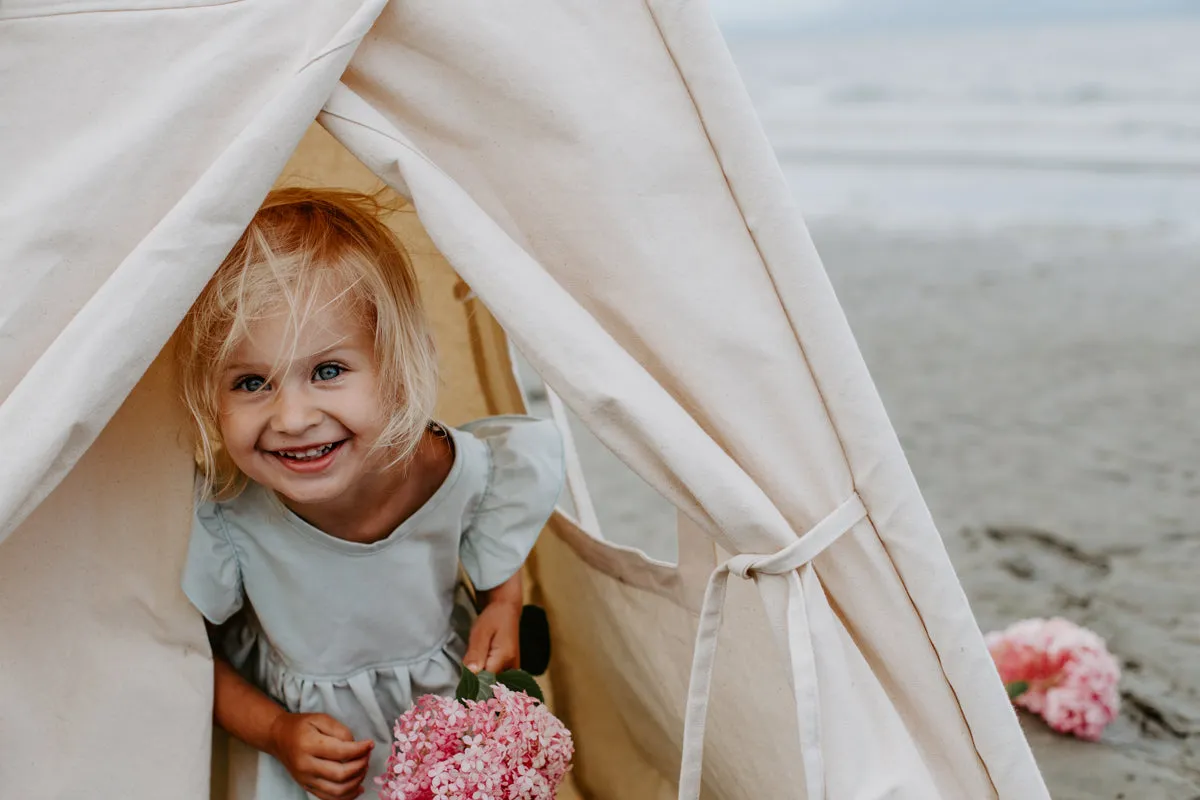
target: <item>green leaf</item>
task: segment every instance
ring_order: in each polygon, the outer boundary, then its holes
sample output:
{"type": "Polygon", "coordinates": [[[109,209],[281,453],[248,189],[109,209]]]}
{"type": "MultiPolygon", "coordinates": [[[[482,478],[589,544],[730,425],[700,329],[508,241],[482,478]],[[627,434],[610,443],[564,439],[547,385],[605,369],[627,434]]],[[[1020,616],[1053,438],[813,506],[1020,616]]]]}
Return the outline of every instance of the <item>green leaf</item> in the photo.
{"type": "Polygon", "coordinates": [[[520,669],[512,669],[500,673],[497,677],[498,682],[513,691],[522,692],[543,703],[545,702],[544,695],[540,687],[532,675],[520,669]]]}
{"type": "Polygon", "coordinates": [[[1010,683],[1006,684],[1006,690],[1010,700],[1015,700],[1027,691],[1030,687],[1029,683],[1025,681],[1015,681],[1010,683]]]}
{"type": "Polygon", "coordinates": [[[460,680],[455,692],[455,699],[461,702],[469,700],[482,702],[491,699],[494,695],[493,687],[500,679],[494,674],[484,669],[475,674],[464,665],[461,673],[460,680]]]}
{"type": "Polygon", "coordinates": [[[463,702],[467,700],[477,700],[480,690],[481,684],[476,674],[472,672],[465,666],[463,666],[459,682],[455,693],[455,697],[459,702],[463,702]]]}

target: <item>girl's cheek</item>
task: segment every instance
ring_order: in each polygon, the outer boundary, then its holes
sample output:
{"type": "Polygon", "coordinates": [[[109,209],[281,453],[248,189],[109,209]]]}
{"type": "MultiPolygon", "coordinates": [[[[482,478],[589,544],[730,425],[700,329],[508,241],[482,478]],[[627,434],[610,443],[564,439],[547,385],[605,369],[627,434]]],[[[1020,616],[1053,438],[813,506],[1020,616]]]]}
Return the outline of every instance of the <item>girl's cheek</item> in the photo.
{"type": "Polygon", "coordinates": [[[219,418],[219,426],[223,437],[229,445],[235,448],[241,444],[240,440],[246,436],[249,429],[253,427],[250,419],[245,409],[226,408],[219,418]]]}

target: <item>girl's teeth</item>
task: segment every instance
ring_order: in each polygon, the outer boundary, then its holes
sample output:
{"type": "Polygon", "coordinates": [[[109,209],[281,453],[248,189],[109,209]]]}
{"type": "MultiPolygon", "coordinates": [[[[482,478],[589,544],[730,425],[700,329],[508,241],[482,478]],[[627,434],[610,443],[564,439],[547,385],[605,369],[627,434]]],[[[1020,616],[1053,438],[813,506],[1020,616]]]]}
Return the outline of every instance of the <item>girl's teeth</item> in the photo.
{"type": "Polygon", "coordinates": [[[319,447],[313,448],[303,451],[278,451],[281,456],[297,460],[305,460],[320,457],[327,453],[334,447],[333,443],[319,447]]]}

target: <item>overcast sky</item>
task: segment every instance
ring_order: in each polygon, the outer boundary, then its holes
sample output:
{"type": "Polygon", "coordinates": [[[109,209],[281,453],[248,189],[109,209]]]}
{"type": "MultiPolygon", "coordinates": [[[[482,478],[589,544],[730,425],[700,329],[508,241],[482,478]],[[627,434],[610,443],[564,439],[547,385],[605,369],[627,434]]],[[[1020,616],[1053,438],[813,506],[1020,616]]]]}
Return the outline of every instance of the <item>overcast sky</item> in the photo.
{"type": "Polygon", "coordinates": [[[1008,21],[1016,19],[1069,18],[1141,15],[1174,11],[1200,12],[1200,0],[708,0],[720,24],[731,28],[786,25],[802,26],[826,23],[932,22],[971,22],[1008,21]]]}
{"type": "Polygon", "coordinates": [[[839,4],[839,0],[709,0],[712,9],[719,22],[723,24],[743,24],[784,21],[801,22],[811,18],[814,14],[834,8],[839,4]]]}

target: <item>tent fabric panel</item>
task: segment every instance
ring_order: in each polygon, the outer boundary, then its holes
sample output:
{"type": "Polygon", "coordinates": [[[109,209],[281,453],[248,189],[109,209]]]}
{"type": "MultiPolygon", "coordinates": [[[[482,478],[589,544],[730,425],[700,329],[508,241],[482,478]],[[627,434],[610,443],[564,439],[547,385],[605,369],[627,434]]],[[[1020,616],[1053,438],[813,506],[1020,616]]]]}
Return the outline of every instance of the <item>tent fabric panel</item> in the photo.
{"type": "Polygon", "coordinates": [[[75,469],[0,548],[0,752],[0,782],[4,796],[52,800],[79,796],[133,798],[168,796],[180,800],[208,800],[212,675],[204,624],[182,593],[179,582],[191,525],[192,458],[167,353],[149,370],[75,469]]]}
{"type": "MultiPolygon", "coordinates": [[[[966,599],[843,314],[763,133],[722,39],[698,4],[659,0],[650,4],[692,95],[739,206],[798,335],[856,477],[856,488],[869,504],[887,555],[894,559],[905,588],[914,602],[959,704],[991,781],[1001,797],[1047,797],[1047,792],[1009,702],[1003,692],[966,599]],[[797,264],[816,265],[811,269],[796,269],[797,264]]],[[[913,692],[913,682],[929,672],[889,675],[893,695],[916,694],[922,698],[908,716],[919,720],[932,695],[913,692]]],[[[954,739],[943,717],[930,715],[920,739],[948,747],[954,739]]],[[[879,660],[880,673],[888,676],[894,657],[879,660]]],[[[877,612],[861,614],[863,621],[882,619],[877,612]]]]}

